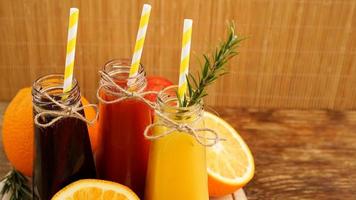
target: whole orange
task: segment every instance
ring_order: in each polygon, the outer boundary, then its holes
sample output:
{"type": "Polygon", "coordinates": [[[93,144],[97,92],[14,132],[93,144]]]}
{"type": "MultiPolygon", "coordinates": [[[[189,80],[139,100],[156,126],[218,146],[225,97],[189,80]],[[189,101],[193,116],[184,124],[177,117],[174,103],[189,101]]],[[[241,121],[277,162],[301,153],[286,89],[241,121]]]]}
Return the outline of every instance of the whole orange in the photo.
{"type": "Polygon", "coordinates": [[[33,154],[33,130],[32,103],[31,88],[24,88],[19,91],[10,103],[7,108],[4,114],[3,118],[2,139],[5,153],[7,157],[13,166],[27,176],[31,176],[32,172],[33,154]]]}
{"type": "MultiPolygon", "coordinates": [[[[88,129],[91,143],[92,151],[95,153],[98,147],[99,142],[98,141],[98,123],[94,123],[93,125],[88,125],[88,129]]],[[[94,119],[96,114],[95,109],[91,107],[88,107],[84,109],[84,111],[86,118],[90,120],[94,119]]],[[[88,100],[86,99],[82,96],[81,99],[82,104],[85,105],[89,104],[88,100]]]]}
{"type": "MultiPolygon", "coordinates": [[[[8,159],[15,168],[22,173],[27,176],[32,176],[33,154],[34,136],[34,129],[32,104],[32,100],[31,87],[21,89],[12,100],[6,109],[3,117],[2,138],[5,153],[8,159]]],[[[88,127],[93,152],[95,152],[98,146],[97,137],[98,139],[97,133],[98,135],[96,122],[94,125],[88,127]]],[[[92,108],[86,108],[84,111],[87,118],[92,119],[95,115],[95,110],[92,108]]],[[[89,103],[84,97],[81,98],[83,106],[89,103]]]]}

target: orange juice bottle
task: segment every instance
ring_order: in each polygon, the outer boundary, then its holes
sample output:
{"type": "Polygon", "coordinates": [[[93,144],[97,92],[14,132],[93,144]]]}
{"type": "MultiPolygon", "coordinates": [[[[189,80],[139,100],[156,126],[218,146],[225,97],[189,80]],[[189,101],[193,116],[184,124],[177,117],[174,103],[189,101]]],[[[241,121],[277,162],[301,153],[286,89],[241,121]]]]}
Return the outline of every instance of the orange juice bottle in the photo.
{"type": "MultiPolygon", "coordinates": [[[[167,135],[156,139],[152,141],[150,149],[148,168],[146,181],[145,200],[151,200],[208,200],[208,189],[206,163],[205,147],[196,140],[190,133],[175,131],[170,128],[165,127],[165,120],[156,116],[155,122],[163,125],[153,127],[153,135],[160,135],[169,131],[174,131],[167,135]]],[[[189,125],[194,128],[201,126],[202,104],[198,104],[188,107],[177,107],[176,86],[172,87],[168,87],[159,93],[158,97],[159,111],[168,118],[180,124],[184,123],[189,125]]]]}

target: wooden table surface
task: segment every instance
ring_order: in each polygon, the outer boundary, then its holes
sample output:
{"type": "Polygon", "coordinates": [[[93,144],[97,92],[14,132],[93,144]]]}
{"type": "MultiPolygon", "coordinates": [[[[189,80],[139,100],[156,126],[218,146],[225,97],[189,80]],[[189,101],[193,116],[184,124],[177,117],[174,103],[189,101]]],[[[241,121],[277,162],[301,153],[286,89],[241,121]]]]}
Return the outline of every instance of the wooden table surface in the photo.
{"type": "MultiPolygon", "coordinates": [[[[317,199],[328,200],[340,199],[347,200],[356,199],[356,111],[346,111],[342,112],[323,110],[304,111],[300,110],[261,110],[247,109],[217,108],[216,111],[237,130],[249,146],[255,158],[256,171],[253,179],[244,189],[248,199],[271,200],[276,199],[285,200],[294,199],[298,200],[307,199],[313,200],[317,199]]],[[[4,175],[10,168],[0,143],[0,176],[4,175]]],[[[2,113],[7,103],[0,103],[0,121],[2,121],[2,113]]],[[[234,199],[230,197],[225,199],[234,199]]]]}

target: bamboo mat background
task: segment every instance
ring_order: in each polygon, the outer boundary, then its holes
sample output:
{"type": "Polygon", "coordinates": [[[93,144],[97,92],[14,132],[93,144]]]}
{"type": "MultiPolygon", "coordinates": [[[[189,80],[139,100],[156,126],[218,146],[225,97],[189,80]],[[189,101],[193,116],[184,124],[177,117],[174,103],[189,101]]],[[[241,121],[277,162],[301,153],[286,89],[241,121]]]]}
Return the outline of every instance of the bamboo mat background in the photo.
{"type": "Polygon", "coordinates": [[[208,105],[220,106],[271,108],[326,108],[339,110],[356,108],[356,21],[355,0],[196,0],[149,0],[145,1],[129,0],[108,0],[104,1],[90,0],[63,1],[17,0],[7,1],[0,0],[0,100],[10,100],[19,88],[29,86],[38,76],[54,72],[62,73],[64,68],[68,13],[70,7],[75,6],[80,9],[79,29],[77,44],[75,75],[79,80],[83,94],[94,101],[98,78],[97,72],[109,59],[130,57],[133,50],[142,4],[146,2],[152,4],[153,7],[143,55],[143,63],[148,73],[167,77],[177,83],[180,51],[182,23],[184,18],[194,19],[191,63],[193,71],[197,70],[201,54],[210,50],[224,37],[227,20],[234,20],[240,33],[249,37],[240,48],[241,54],[231,62],[231,73],[209,89],[210,96],[205,100],[208,105]]]}

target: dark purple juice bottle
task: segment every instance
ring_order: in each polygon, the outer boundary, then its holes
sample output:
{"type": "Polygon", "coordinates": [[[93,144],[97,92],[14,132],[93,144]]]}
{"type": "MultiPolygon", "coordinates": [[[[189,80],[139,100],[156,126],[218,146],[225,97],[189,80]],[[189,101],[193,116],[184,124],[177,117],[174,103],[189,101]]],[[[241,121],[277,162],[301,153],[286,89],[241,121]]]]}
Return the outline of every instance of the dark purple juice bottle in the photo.
{"type": "MultiPolygon", "coordinates": [[[[41,125],[35,124],[34,133],[35,144],[33,175],[33,195],[34,199],[49,200],[54,194],[67,185],[77,180],[87,178],[96,178],[96,172],[86,123],[79,119],[69,116],[63,116],[58,121],[47,127],[41,125]]],[[[66,106],[81,106],[79,86],[76,80],[73,80],[73,85],[72,90],[64,94],[62,90],[63,80],[63,76],[54,74],[42,77],[35,81],[33,85],[32,96],[33,94],[34,117],[39,113],[50,111],[63,111],[63,109],[50,100],[45,94],[46,93],[53,99],[66,106]]],[[[40,124],[45,124],[59,116],[50,113],[42,116],[38,119],[40,124]]],[[[79,113],[84,116],[84,111],[80,109],[79,113]]]]}

